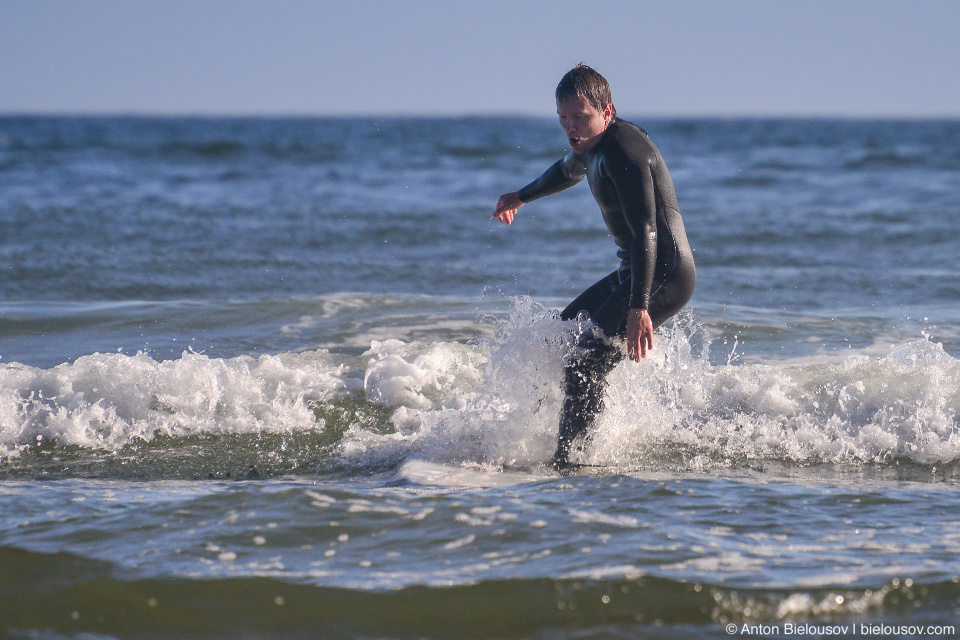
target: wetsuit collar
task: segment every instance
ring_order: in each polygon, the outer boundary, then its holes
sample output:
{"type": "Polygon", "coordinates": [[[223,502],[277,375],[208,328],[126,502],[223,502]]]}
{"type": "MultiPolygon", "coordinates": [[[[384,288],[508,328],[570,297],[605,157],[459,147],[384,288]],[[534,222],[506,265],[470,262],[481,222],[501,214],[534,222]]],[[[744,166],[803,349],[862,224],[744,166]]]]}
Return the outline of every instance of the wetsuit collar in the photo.
{"type": "Polygon", "coordinates": [[[594,146],[580,155],[585,156],[596,154],[605,143],[609,135],[611,130],[618,121],[619,120],[617,116],[613,116],[604,131],[600,134],[600,138],[594,146]]]}

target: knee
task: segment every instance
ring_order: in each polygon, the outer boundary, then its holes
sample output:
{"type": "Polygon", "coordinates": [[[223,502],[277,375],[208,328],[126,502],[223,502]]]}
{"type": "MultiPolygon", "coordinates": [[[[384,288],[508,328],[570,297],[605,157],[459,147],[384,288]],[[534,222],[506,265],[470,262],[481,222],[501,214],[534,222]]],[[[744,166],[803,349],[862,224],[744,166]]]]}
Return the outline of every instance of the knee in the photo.
{"type": "Polygon", "coordinates": [[[622,360],[623,354],[619,347],[603,336],[585,334],[578,337],[575,343],[573,352],[569,357],[566,368],[568,377],[574,375],[578,378],[585,379],[602,378],[622,360]]]}

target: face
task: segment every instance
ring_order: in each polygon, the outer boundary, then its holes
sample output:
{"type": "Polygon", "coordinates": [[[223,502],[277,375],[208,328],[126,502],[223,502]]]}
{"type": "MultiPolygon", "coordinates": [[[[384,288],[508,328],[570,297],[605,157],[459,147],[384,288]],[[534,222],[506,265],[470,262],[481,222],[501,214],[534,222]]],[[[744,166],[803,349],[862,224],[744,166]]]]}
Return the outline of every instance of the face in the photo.
{"type": "Polygon", "coordinates": [[[569,144],[576,153],[584,153],[596,145],[612,119],[613,106],[609,104],[600,112],[583,98],[578,96],[574,99],[565,99],[557,103],[557,111],[560,124],[567,136],[569,144]]]}

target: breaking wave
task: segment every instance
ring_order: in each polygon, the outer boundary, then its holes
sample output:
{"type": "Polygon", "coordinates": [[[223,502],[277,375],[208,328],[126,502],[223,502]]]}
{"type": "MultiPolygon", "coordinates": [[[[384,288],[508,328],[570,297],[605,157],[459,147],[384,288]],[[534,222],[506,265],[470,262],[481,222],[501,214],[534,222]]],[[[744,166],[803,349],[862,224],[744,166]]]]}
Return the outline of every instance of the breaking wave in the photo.
{"type": "MultiPolygon", "coordinates": [[[[324,350],[222,359],[186,351],[179,359],[159,361],[146,354],[94,354],[45,370],[15,363],[0,365],[0,455],[9,461],[38,450],[62,449],[108,455],[162,441],[169,448],[196,438],[236,439],[236,447],[284,447],[273,452],[277,472],[318,470],[327,465],[357,469],[393,468],[411,456],[444,462],[478,462],[496,465],[531,466],[546,462],[555,447],[563,362],[572,325],[530,298],[517,298],[509,315],[497,321],[494,336],[470,342],[377,340],[358,358],[324,350]],[[313,443],[313,459],[283,466],[284,450],[296,441],[313,443]]],[[[653,351],[642,363],[621,362],[610,375],[605,407],[581,462],[625,470],[650,469],[692,470],[776,461],[801,464],[850,463],[942,465],[960,458],[957,418],[960,401],[960,362],[927,338],[896,345],[884,356],[853,354],[841,359],[817,358],[771,363],[738,363],[734,353],[723,364],[710,364],[710,334],[688,311],[657,334],[653,351]]]]}

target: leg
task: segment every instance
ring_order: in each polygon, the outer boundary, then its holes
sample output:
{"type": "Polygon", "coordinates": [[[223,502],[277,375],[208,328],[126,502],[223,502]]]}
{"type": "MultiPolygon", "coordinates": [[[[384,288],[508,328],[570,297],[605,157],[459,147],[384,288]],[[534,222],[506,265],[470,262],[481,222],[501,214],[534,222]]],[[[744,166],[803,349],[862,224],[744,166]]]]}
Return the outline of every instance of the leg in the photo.
{"type": "Polygon", "coordinates": [[[553,458],[553,465],[559,469],[569,466],[569,456],[576,449],[582,449],[587,433],[602,409],[607,375],[623,357],[619,349],[601,335],[585,333],[578,338],[574,351],[565,365],[564,391],[565,395],[561,411],[557,449],[553,458]]]}
{"type": "Polygon", "coordinates": [[[582,326],[574,341],[574,351],[566,361],[564,386],[565,396],[561,411],[558,444],[553,460],[554,467],[561,468],[568,466],[569,455],[574,449],[574,442],[588,431],[602,407],[606,376],[622,357],[620,350],[607,339],[616,335],[621,329],[622,322],[609,317],[612,300],[629,294],[629,285],[625,289],[620,282],[618,272],[614,272],[591,287],[570,304],[560,315],[565,320],[576,318],[581,311],[588,313],[592,319],[591,326],[582,326]],[[604,320],[603,324],[597,323],[597,319],[604,320]],[[601,324],[598,331],[594,324],[601,324]]]}

